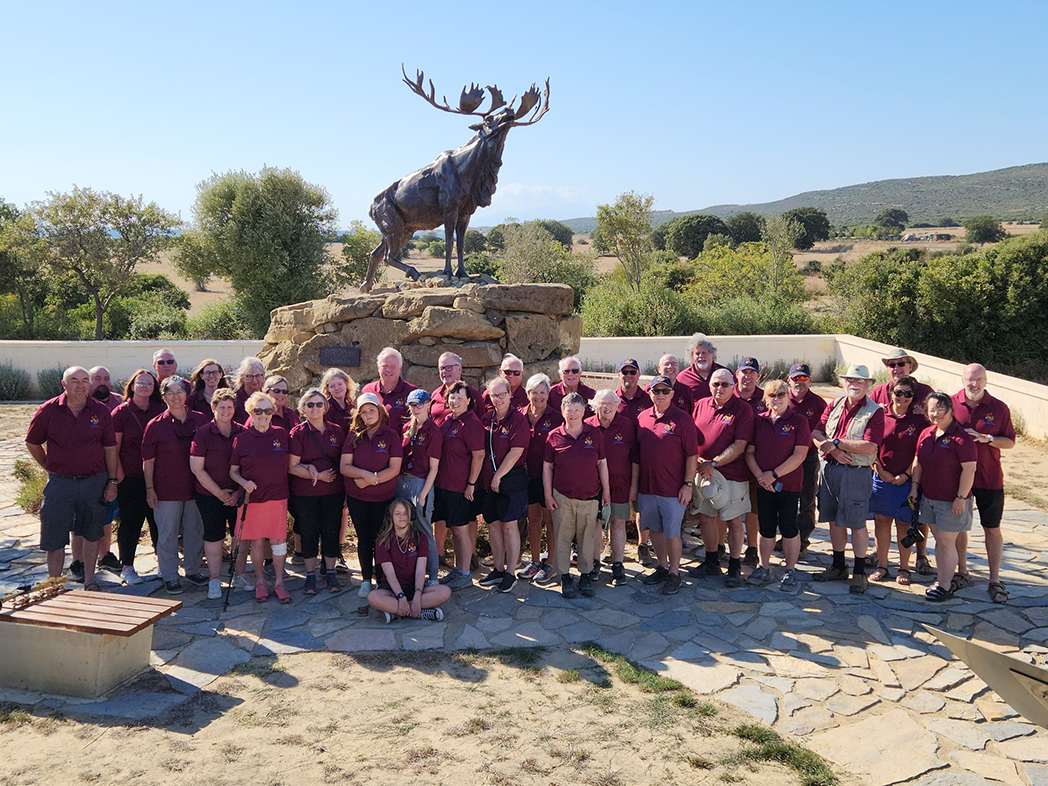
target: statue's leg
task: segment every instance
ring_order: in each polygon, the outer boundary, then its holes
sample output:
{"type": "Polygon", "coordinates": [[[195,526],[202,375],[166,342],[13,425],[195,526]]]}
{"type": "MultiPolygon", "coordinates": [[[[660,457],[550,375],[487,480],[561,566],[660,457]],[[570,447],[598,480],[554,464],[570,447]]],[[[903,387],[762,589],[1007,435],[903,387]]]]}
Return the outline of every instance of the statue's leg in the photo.
{"type": "Polygon", "coordinates": [[[365,293],[370,292],[373,287],[376,268],[385,256],[386,241],[383,239],[371,254],[366,275],[364,280],[359,287],[360,292],[365,293]]]}
{"type": "Polygon", "coordinates": [[[467,274],[464,265],[464,239],[469,224],[470,216],[467,215],[459,221],[456,230],[456,238],[458,265],[456,275],[459,278],[466,278],[467,274]]]}
{"type": "Polygon", "coordinates": [[[445,265],[443,275],[449,278],[452,276],[452,270],[451,259],[453,250],[454,236],[454,232],[457,222],[457,214],[451,214],[446,216],[444,225],[445,231],[445,265]]]}

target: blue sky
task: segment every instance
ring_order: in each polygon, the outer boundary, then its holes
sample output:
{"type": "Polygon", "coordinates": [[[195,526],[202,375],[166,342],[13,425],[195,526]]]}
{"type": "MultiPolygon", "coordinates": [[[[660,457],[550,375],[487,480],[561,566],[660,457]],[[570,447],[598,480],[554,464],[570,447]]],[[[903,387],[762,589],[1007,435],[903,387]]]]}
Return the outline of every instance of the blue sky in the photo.
{"type": "Polygon", "coordinates": [[[5,4],[0,31],[0,196],[18,205],[76,185],[144,196],[190,220],[196,185],[213,172],[276,166],[292,168],[329,191],[343,226],[366,215],[372,198],[390,183],[468,139],[467,119],[435,111],[400,83],[400,64],[423,69],[453,104],[464,82],[498,83],[507,98],[550,76],[552,109],[539,124],[510,132],[493,205],[475,215],[473,225],[492,225],[507,216],[568,218],[594,214],[595,206],[629,189],[654,194],[657,209],[689,210],[716,203],[768,201],[804,191],[895,177],[965,173],[1048,160],[1045,41],[1047,3],[907,2],[453,3],[83,2],[5,4]]]}

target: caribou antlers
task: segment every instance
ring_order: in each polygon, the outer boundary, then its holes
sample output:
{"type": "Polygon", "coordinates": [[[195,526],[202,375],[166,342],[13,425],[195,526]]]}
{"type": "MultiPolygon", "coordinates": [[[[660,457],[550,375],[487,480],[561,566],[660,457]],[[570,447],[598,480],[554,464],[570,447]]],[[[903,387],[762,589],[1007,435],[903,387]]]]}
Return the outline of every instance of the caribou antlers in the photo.
{"type": "Polygon", "coordinates": [[[472,115],[487,117],[496,110],[504,106],[513,111],[514,125],[529,125],[535,123],[549,110],[549,79],[547,78],[541,100],[539,90],[534,84],[522,96],[520,105],[514,110],[512,105],[516,100],[516,96],[507,104],[500,89],[495,85],[489,85],[482,89],[477,83],[472,83],[461,91],[458,109],[453,108],[448,104],[446,96],[442,96],[443,104],[436,102],[435,89],[432,79],[428,80],[429,90],[428,94],[423,86],[425,78],[423,71],[417,69],[415,81],[409,78],[402,63],[403,81],[411,90],[437,109],[453,114],[472,115]],[[482,112],[476,111],[484,101],[485,90],[490,94],[491,104],[487,110],[482,112]],[[517,122],[534,109],[531,119],[521,122],[517,122]]]}

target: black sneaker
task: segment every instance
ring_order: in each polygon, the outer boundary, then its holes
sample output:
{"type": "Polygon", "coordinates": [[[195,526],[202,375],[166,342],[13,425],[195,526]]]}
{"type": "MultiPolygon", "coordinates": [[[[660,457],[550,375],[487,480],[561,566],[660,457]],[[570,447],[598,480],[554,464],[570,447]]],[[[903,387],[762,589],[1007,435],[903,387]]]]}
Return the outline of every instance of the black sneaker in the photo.
{"type": "Polygon", "coordinates": [[[663,585],[661,591],[663,595],[670,595],[677,594],[679,591],[682,583],[679,575],[677,574],[670,573],[663,585]]]}
{"type": "Polygon", "coordinates": [[[480,586],[495,586],[500,585],[503,580],[504,575],[508,575],[496,569],[494,569],[478,582],[480,586]]]}
{"type": "Polygon", "coordinates": [[[727,553],[724,545],[719,545],[717,551],[717,555],[718,563],[722,564],[726,564],[729,557],[727,553]]]}
{"type": "Polygon", "coordinates": [[[577,593],[573,578],[569,575],[564,574],[561,578],[562,596],[569,599],[577,597],[577,593]]]}
{"type": "Polygon", "coordinates": [[[725,587],[736,587],[741,586],[742,582],[741,571],[741,566],[737,563],[729,567],[727,574],[725,578],[725,587]]]}
{"type": "Polygon", "coordinates": [[[85,571],[83,563],[77,559],[71,563],[67,571],[71,580],[77,583],[83,583],[85,580],[85,571]]]}
{"type": "Polygon", "coordinates": [[[510,593],[517,584],[517,580],[512,572],[507,571],[501,574],[502,577],[500,582],[497,587],[497,591],[501,593],[510,593]]]}
{"type": "Polygon", "coordinates": [[[595,561],[595,565],[592,571],[588,574],[591,582],[595,584],[600,583],[600,570],[599,566],[595,561]]]}
{"type": "Polygon", "coordinates": [[[583,597],[593,597],[595,593],[592,585],[591,574],[582,574],[579,581],[579,591],[583,597]]]}
{"type": "Polygon", "coordinates": [[[118,573],[122,570],[123,566],[119,559],[111,551],[99,559],[97,565],[99,569],[107,569],[112,571],[118,573]]]}
{"type": "Polygon", "coordinates": [[[165,586],[166,590],[169,595],[177,595],[183,593],[183,588],[180,581],[177,579],[173,579],[165,582],[165,586]]]}
{"type": "Polygon", "coordinates": [[[758,563],[758,552],[756,547],[748,547],[745,552],[742,563],[750,567],[755,567],[758,563]]]}
{"type": "Polygon", "coordinates": [[[651,573],[643,576],[641,580],[644,585],[655,585],[661,583],[667,579],[670,574],[668,570],[660,565],[651,573]]]}
{"type": "Polygon", "coordinates": [[[690,576],[704,578],[719,577],[722,573],[722,569],[718,562],[707,560],[698,566],[689,568],[688,572],[690,576]]]}
{"type": "Polygon", "coordinates": [[[623,562],[612,563],[612,577],[614,586],[622,586],[626,585],[628,580],[624,571],[623,562]]]}
{"type": "Polygon", "coordinates": [[[186,581],[196,586],[202,586],[208,584],[209,577],[200,573],[185,576],[186,581]]]}

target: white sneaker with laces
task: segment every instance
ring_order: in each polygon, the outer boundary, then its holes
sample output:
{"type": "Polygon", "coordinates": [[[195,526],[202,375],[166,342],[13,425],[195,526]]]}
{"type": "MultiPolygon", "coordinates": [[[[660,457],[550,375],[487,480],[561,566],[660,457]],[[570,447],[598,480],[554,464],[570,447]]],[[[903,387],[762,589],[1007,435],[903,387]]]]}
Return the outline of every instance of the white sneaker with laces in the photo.
{"type": "Polygon", "coordinates": [[[366,598],[370,592],[374,589],[372,582],[366,580],[362,582],[358,591],[358,597],[362,598],[366,598]]]}
{"type": "Polygon", "coordinates": [[[234,589],[252,592],[254,592],[256,583],[253,578],[249,578],[246,572],[235,576],[233,584],[234,589]]]}
{"type": "Polygon", "coordinates": [[[209,579],[208,585],[207,598],[210,599],[218,599],[222,597],[222,583],[220,579],[209,579]]]}
{"type": "Polygon", "coordinates": [[[125,566],[121,572],[121,579],[123,584],[128,585],[139,585],[144,581],[137,573],[133,566],[125,566]]]}

